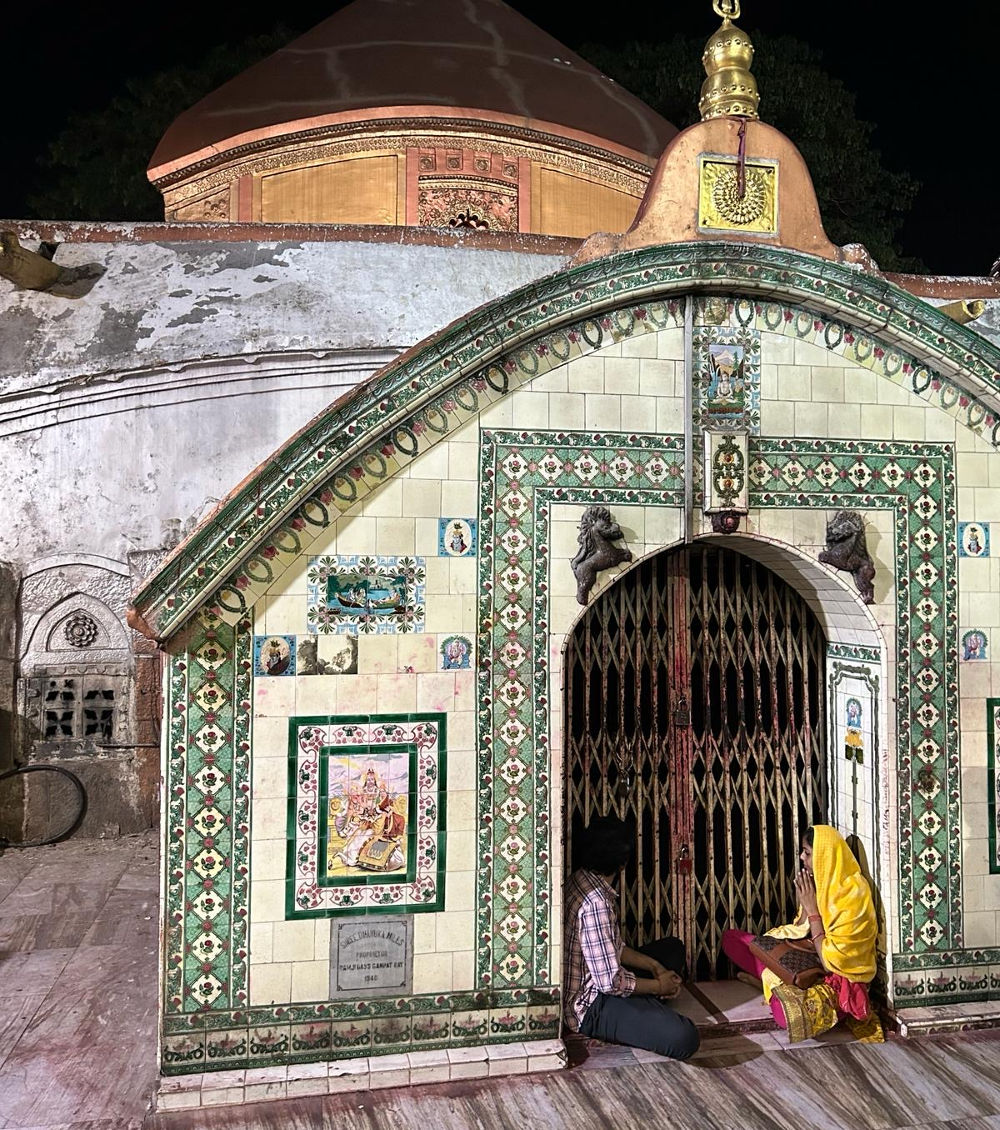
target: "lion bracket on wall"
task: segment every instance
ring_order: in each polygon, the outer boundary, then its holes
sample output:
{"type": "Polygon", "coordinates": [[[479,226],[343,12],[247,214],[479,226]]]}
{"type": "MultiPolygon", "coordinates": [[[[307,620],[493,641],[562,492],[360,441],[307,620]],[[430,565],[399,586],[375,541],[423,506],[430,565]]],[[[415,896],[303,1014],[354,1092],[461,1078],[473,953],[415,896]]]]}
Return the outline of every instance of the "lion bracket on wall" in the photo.
{"type": "Polygon", "coordinates": [[[581,605],[585,605],[599,572],[633,559],[630,550],[611,544],[623,537],[622,531],[606,506],[593,505],[585,510],[580,521],[578,538],[579,550],[570,563],[577,582],[577,600],[581,605]]]}
{"type": "Polygon", "coordinates": [[[827,521],[826,548],[818,554],[819,561],[840,570],[852,573],[859,594],[866,605],[874,603],[874,589],[875,565],[867,549],[865,526],[863,516],[855,512],[840,510],[827,521]]]}

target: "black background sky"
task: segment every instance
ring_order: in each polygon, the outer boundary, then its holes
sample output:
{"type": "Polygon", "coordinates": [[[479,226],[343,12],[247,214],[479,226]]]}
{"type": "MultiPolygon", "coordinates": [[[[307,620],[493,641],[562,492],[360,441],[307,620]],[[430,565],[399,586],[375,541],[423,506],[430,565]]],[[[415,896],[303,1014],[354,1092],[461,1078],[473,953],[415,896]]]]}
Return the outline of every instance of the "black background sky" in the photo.
{"type": "MultiPolygon", "coordinates": [[[[888,167],[908,170],[923,186],[904,233],[902,252],[920,257],[933,274],[986,274],[1000,252],[1000,225],[996,174],[998,77],[994,58],[986,59],[995,42],[996,4],[976,2],[918,6],[874,0],[837,0],[824,4],[790,0],[744,0],[740,25],[749,30],[791,34],[821,49],[825,68],[858,94],[858,116],[879,125],[874,140],[888,167]]],[[[4,62],[0,68],[0,104],[3,108],[3,173],[0,177],[0,216],[23,216],[27,186],[36,177],[37,160],[73,111],[100,110],[128,79],[183,62],[195,63],[211,45],[270,30],[279,21],[299,34],[344,6],[336,0],[281,0],[275,3],[215,1],[170,5],[109,0],[103,3],[21,2],[3,17],[4,62]]],[[[708,0],[660,0],[656,5],[532,0],[513,0],[513,6],[572,48],[585,41],[659,40],[680,32],[707,37],[719,23],[708,0]]],[[[762,90],[761,116],[766,122],[766,90],[762,90]]]]}

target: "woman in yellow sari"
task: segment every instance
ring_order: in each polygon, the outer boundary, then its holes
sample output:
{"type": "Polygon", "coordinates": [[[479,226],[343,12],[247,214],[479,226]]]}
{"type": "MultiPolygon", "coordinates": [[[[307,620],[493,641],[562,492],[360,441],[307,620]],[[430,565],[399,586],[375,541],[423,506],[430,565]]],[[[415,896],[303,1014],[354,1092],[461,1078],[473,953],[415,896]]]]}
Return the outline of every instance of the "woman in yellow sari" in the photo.
{"type": "Polygon", "coordinates": [[[795,881],[800,911],[795,921],[768,931],[769,936],[811,940],[826,972],[817,984],[805,991],[784,983],[749,952],[748,946],[754,935],[731,929],[723,934],[722,948],[736,966],[762,981],[765,1001],[769,1002],[777,1024],[788,1030],[790,1043],[823,1033],[845,1019],[859,1039],[876,1043],[884,1038],[876,1013],[871,1008],[867,987],[875,975],[878,925],[870,889],[847,842],[832,826],[815,825],[803,834],[800,858],[802,868],[795,881]]]}

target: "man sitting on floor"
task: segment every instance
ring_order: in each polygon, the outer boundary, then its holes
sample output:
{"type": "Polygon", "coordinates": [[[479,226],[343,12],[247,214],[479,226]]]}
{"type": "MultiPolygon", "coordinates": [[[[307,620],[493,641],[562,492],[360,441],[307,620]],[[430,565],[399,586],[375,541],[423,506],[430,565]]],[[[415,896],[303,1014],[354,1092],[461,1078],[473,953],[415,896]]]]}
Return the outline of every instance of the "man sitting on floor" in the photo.
{"type": "Polygon", "coordinates": [[[565,1022],[568,1029],[599,1040],[646,1049],[670,1058],[687,1059],[699,1048],[700,1037],[694,1024],[659,998],[674,998],[681,989],[684,954],[677,939],[664,938],[637,951],[622,944],[617,911],[618,896],[612,885],[631,856],[634,836],[624,821],[613,817],[595,817],[584,833],[577,851],[578,869],[571,875],[566,892],[564,945],[566,956],[565,999],[565,1022]],[[663,962],[670,962],[678,968],[668,969],[663,962]]]}

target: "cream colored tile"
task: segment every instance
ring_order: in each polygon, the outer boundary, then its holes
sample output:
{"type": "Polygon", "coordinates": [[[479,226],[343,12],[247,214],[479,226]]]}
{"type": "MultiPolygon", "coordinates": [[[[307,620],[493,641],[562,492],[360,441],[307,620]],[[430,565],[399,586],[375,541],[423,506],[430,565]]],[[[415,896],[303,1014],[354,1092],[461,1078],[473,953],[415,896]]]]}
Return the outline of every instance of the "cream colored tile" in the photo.
{"type": "Polygon", "coordinates": [[[910,393],[887,377],[877,377],[876,392],[877,399],[880,404],[901,406],[912,405],[915,399],[910,393]]]}
{"type": "Polygon", "coordinates": [[[407,638],[391,634],[358,637],[358,674],[379,674],[398,671],[400,665],[398,661],[398,641],[407,638]]]}
{"type": "Polygon", "coordinates": [[[579,516],[574,516],[573,520],[564,520],[564,507],[558,507],[558,520],[552,521],[550,525],[549,552],[550,561],[563,561],[567,562],[574,557],[579,547],[578,539],[579,535],[579,516]]]}
{"type": "Polygon", "coordinates": [[[799,401],[795,402],[795,412],[794,416],[796,437],[825,437],[828,433],[828,408],[826,404],[799,401]]]}
{"type": "Polygon", "coordinates": [[[678,328],[659,331],[656,335],[657,351],[656,356],[661,359],[666,360],[683,361],[684,355],[684,346],[683,329],[678,328]]]}
{"type": "MultiPolygon", "coordinates": [[[[985,801],[977,802],[963,800],[962,809],[962,820],[963,838],[969,840],[986,840],[989,824],[987,803],[985,801]]],[[[970,944],[967,937],[966,942],[970,944]]]]}
{"type": "Polygon", "coordinates": [[[682,513],[680,508],[663,506],[661,507],[647,507],[644,522],[646,540],[648,545],[658,547],[666,546],[672,544],[681,537],[682,513]]]}
{"type": "Polygon", "coordinates": [[[448,633],[462,630],[464,600],[462,595],[438,595],[428,594],[426,605],[424,629],[425,633],[448,633]]]}
{"type": "Polygon", "coordinates": [[[813,366],[811,371],[812,385],[812,395],[814,399],[830,403],[843,402],[845,398],[845,368],[837,366],[824,365],[822,366],[813,366]]]}
{"type": "Polygon", "coordinates": [[[449,592],[462,594],[475,593],[477,589],[477,560],[473,558],[448,559],[449,569],[449,592]]]}
{"type": "Polygon", "coordinates": [[[832,437],[848,439],[856,439],[860,433],[861,413],[861,406],[856,403],[831,405],[829,413],[829,429],[832,437]]]}
{"type": "Polygon", "coordinates": [[[679,398],[658,397],[655,402],[655,429],[659,434],[674,435],[683,433],[684,409],[683,401],[679,398]]]}
{"type": "Polygon", "coordinates": [[[925,413],[925,439],[930,442],[955,442],[957,425],[954,418],[944,411],[927,409],[925,413]]]}
{"type": "Polygon", "coordinates": [[[997,941],[996,918],[995,910],[975,912],[968,912],[963,915],[963,938],[967,948],[983,948],[995,946],[997,941]]]}
{"type": "Polygon", "coordinates": [[[292,970],[290,1001],[298,1002],[309,1001],[324,1001],[328,999],[329,992],[330,964],[328,960],[318,960],[314,961],[304,961],[293,963],[292,970]]]}
{"type": "MultiPolygon", "coordinates": [[[[512,396],[505,396],[482,411],[479,416],[479,421],[481,429],[508,428],[512,426],[512,396]]],[[[569,376],[570,388],[574,387],[572,371],[569,376]]],[[[581,359],[574,363],[580,364],[581,359]]]]}
{"type": "Polygon", "coordinates": [[[441,481],[446,477],[448,464],[448,448],[445,442],[439,440],[423,452],[409,465],[409,479],[427,479],[441,481]]]}
{"type": "Polygon", "coordinates": [[[451,559],[434,555],[425,558],[425,595],[442,595],[450,593],[451,559]]]}
{"type": "Polygon", "coordinates": [[[762,361],[773,366],[794,364],[795,358],[795,340],[765,330],[761,335],[761,351],[762,361]]]}
{"type": "Polygon", "coordinates": [[[961,734],[961,763],[963,767],[976,767],[980,773],[988,765],[988,753],[987,734],[985,730],[979,731],[966,731],[961,734]]]}
{"type": "Polygon", "coordinates": [[[411,555],[415,553],[415,524],[413,518],[398,518],[378,517],[377,522],[377,537],[378,553],[385,555],[411,555]]]}
{"type": "Polygon", "coordinates": [[[610,394],[619,395],[637,395],[639,390],[641,363],[637,357],[623,357],[619,359],[606,359],[605,364],[605,391],[610,394]]]}
{"type": "Polygon", "coordinates": [[[779,400],[779,367],[774,364],[762,364],[760,368],[760,399],[765,400],[779,400]]]}
{"type": "Polygon", "coordinates": [[[469,791],[449,791],[448,802],[448,824],[449,830],[459,830],[472,829],[476,828],[475,803],[475,792],[469,791]]]}
{"type": "MultiPolygon", "coordinates": [[[[571,630],[582,610],[575,597],[576,596],[552,596],[549,603],[550,619],[550,632],[564,634],[571,630]]],[[[600,590],[595,587],[591,594],[600,590]]]]}
{"type": "Polygon", "coordinates": [[[567,365],[560,365],[553,369],[532,379],[528,386],[531,391],[537,393],[561,393],[566,391],[568,387],[567,365]]]}
{"type": "Polygon", "coordinates": [[[586,398],[585,411],[585,422],[587,430],[594,431],[619,431],[621,426],[621,415],[620,400],[617,395],[591,395],[586,398]]]}
{"type": "Polygon", "coordinates": [[[366,516],[379,517],[398,517],[403,513],[402,504],[403,479],[395,477],[380,484],[365,499],[363,503],[363,512],[366,516]]]}
{"type": "Polygon", "coordinates": [[[877,388],[877,378],[874,373],[858,366],[852,366],[845,370],[844,381],[845,400],[861,404],[874,404],[878,401],[877,388]]]}
{"type": "Polygon", "coordinates": [[[250,967],[250,996],[252,1004],[256,1006],[288,1003],[291,998],[291,965],[287,963],[273,963],[250,967]]]}
{"type": "MultiPolygon", "coordinates": [[[[407,516],[420,518],[425,517],[438,518],[441,514],[441,482],[427,476],[420,478],[408,478],[402,480],[402,513],[407,516]]],[[[436,535],[437,529],[435,524],[434,552],[436,553],[437,541],[436,535]]]]}
{"type": "Polygon", "coordinates": [[[567,366],[568,390],[572,392],[593,393],[603,393],[605,389],[604,360],[601,356],[593,354],[573,359],[567,366]]]}
{"type": "Polygon", "coordinates": [[[478,482],[462,481],[444,483],[442,487],[443,504],[449,508],[448,513],[442,512],[442,517],[455,517],[476,518],[478,502],[478,482]]]}
{"type": "Polygon", "coordinates": [[[475,834],[470,831],[455,831],[447,833],[448,869],[463,870],[473,870],[476,866],[476,853],[475,834]]]}
{"type": "Polygon", "coordinates": [[[637,330],[629,337],[620,342],[622,357],[629,358],[657,357],[657,334],[653,332],[637,330]]]}
{"type": "Polygon", "coordinates": [[[250,942],[249,960],[251,965],[263,963],[271,963],[273,959],[273,923],[253,923],[249,932],[250,942]]]}
{"type": "Polygon", "coordinates": [[[475,987],[475,951],[467,950],[465,951],[455,951],[452,955],[452,966],[453,992],[465,992],[475,987]]]}
{"type": "Polygon", "coordinates": [[[475,945],[475,913],[471,910],[466,911],[449,911],[437,915],[436,932],[436,945],[438,953],[468,949],[475,945]]]}
{"type": "Polygon", "coordinates": [[[530,430],[535,429],[547,429],[549,425],[549,401],[547,393],[527,391],[523,389],[513,394],[512,422],[514,427],[530,430]]]}
{"type": "Polygon", "coordinates": [[[280,839],[268,840],[259,837],[255,830],[252,842],[251,859],[251,876],[253,881],[284,880],[286,872],[286,855],[287,847],[286,830],[282,832],[280,839]]]}
{"type": "Polygon", "coordinates": [[[764,401],[761,405],[761,424],[762,434],[781,437],[794,435],[795,417],[795,405],[791,402],[776,402],[764,401]]]}
{"type": "Polygon", "coordinates": [[[285,884],[283,880],[271,880],[261,881],[253,880],[251,884],[251,896],[250,913],[252,922],[279,922],[285,919],[285,884]]]}
{"type": "Polygon", "coordinates": [[[353,516],[348,518],[343,518],[337,523],[336,547],[332,552],[345,555],[377,552],[377,529],[375,517],[366,517],[353,516]]]}
{"type": "Polygon", "coordinates": [[[413,675],[396,673],[379,675],[376,698],[376,709],[379,714],[394,713],[410,713],[416,710],[417,692],[417,679],[413,675]]]}
{"type": "MultiPolygon", "coordinates": [[[[473,755],[476,747],[476,713],[472,710],[456,710],[449,713],[448,727],[449,765],[451,765],[455,755],[460,751],[467,751],[473,755]]],[[[456,777],[454,788],[462,787],[456,777]]]]}
{"type": "Polygon", "coordinates": [[[794,357],[796,365],[805,366],[823,366],[836,364],[838,356],[825,348],[808,341],[794,340],[794,357]]]}
{"type": "Polygon", "coordinates": [[[648,399],[644,397],[624,395],[621,399],[621,431],[644,434],[649,432],[651,424],[648,399]]]}
{"type": "Polygon", "coordinates": [[[581,393],[551,393],[549,399],[549,407],[550,419],[553,427],[557,427],[561,430],[582,430],[585,426],[585,416],[586,396],[581,393]]]}
{"type": "Polygon", "coordinates": [[[673,360],[655,359],[643,359],[640,364],[638,393],[642,397],[665,397],[672,398],[677,395],[676,376],[677,365],[673,360]]]}
{"type": "Polygon", "coordinates": [[[992,663],[977,660],[960,663],[959,674],[959,685],[961,697],[979,700],[978,704],[983,711],[984,719],[986,714],[985,705],[982,701],[991,694],[992,684],[992,663]]]}
{"type": "Polygon", "coordinates": [[[777,399],[783,401],[807,401],[811,395],[811,372],[808,367],[793,365],[784,365],[779,367],[777,375],[778,387],[777,399]]]}
{"type": "Polygon", "coordinates": [[[475,873],[471,871],[457,872],[449,870],[446,879],[446,904],[451,911],[472,911],[476,908],[475,885],[475,873]]]}
{"type": "Polygon", "coordinates": [[[439,527],[437,518],[420,517],[415,519],[415,539],[416,553],[425,558],[425,564],[437,557],[439,546],[439,527]]]}
{"type": "Polygon", "coordinates": [[[455,675],[448,672],[420,674],[417,678],[417,709],[421,711],[446,712],[451,711],[455,701],[455,675]]]}
{"type": "Polygon", "coordinates": [[[254,757],[282,757],[287,755],[288,743],[288,729],[286,717],[276,717],[262,716],[253,718],[252,727],[252,742],[254,757]]]}
{"type": "Polygon", "coordinates": [[[266,606],[265,616],[266,634],[302,634],[307,631],[306,610],[306,602],[300,594],[281,592],[267,595],[264,599],[266,606]]]}
{"type": "Polygon", "coordinates": [[[459,481],[464,482],[470,480],[478,482],[479,474],[479,461],[478,432],[475,432],[476,443],[460,443],[452,441],[449,445],[448,462],[448,477],[452,482],[459,481]]]}
{"type": "Polygon", "coordinates": [[[436,921],[438,914],[417,914],[413,916],[414,946],[414,954],[420,954],[432,953],[436,951],[436,921]]]}
{"type": "Polygon", "coordinates": [[[312,962],[315,958],[315,930],[312,920],[295,920],[272,923],[274,960],[281,962],[312,962]]]}
{"type": "Polygon", "coordinates": [[[287,794],[287,782],[288,764],[287,755],[280,757],[266,757],[254,755],[252,767],[252,798],[255,803],[267,798],[285,798],[287,794]]]}
{"type": "Polygon", "coordinates": [[[465,634],[472,636],[479,631],[479,620],[477,598],[475,594],[459,594],[461,613],[461,631],[465,634]]]}
{"type": "Polygon", "coordinates": [[[892,433],[892,408],[881,404],[872,404],[866,403],[865,408],[861,415],[861,438],[884,438],[892,433]]]}
{"type": "Polygon", "coordinates": [[[295,713],[296,693],[296,679],[289,677],[259,677],[254,679],[254,714],[275,717],[287,717],[295,713]]]}
{"type": "Polygon", "coordinates": [[[452,970],[452,953],[443,952],[428,954],[413,954],[413,994],[446,993],[453,991],[452,970]]]}
{"type": "Polygon", "coordinates": [[[342,684],[353,677],[341,675],[334,676],[318,675],[298,679],[300,686],[295,713],[302,716],[313,716],[333,714],[337,712],[339,692],[342,684]]]}
{"type": "Polygon", "coordinates": [[[410,674],[436,671],[438,666],[437,657],[437,642],[435,637],[426,633],[414,633],[398,637],[398,670],[410,674]]]}
{"type": "Polygon", "coordinates": [[[956,468],[958,481],[964,487],[975,487],[989,485],[989,479],[991,459],[985,454],[980,452],[959,452],[956,457],[956,468]]]}
{"type": "Polygon", "coordinates": [[[902,406],[893,408],[893,438],[899,441],[923,441],[925,437],[925,411],[922,407],[906,406],[902,406]]]}

